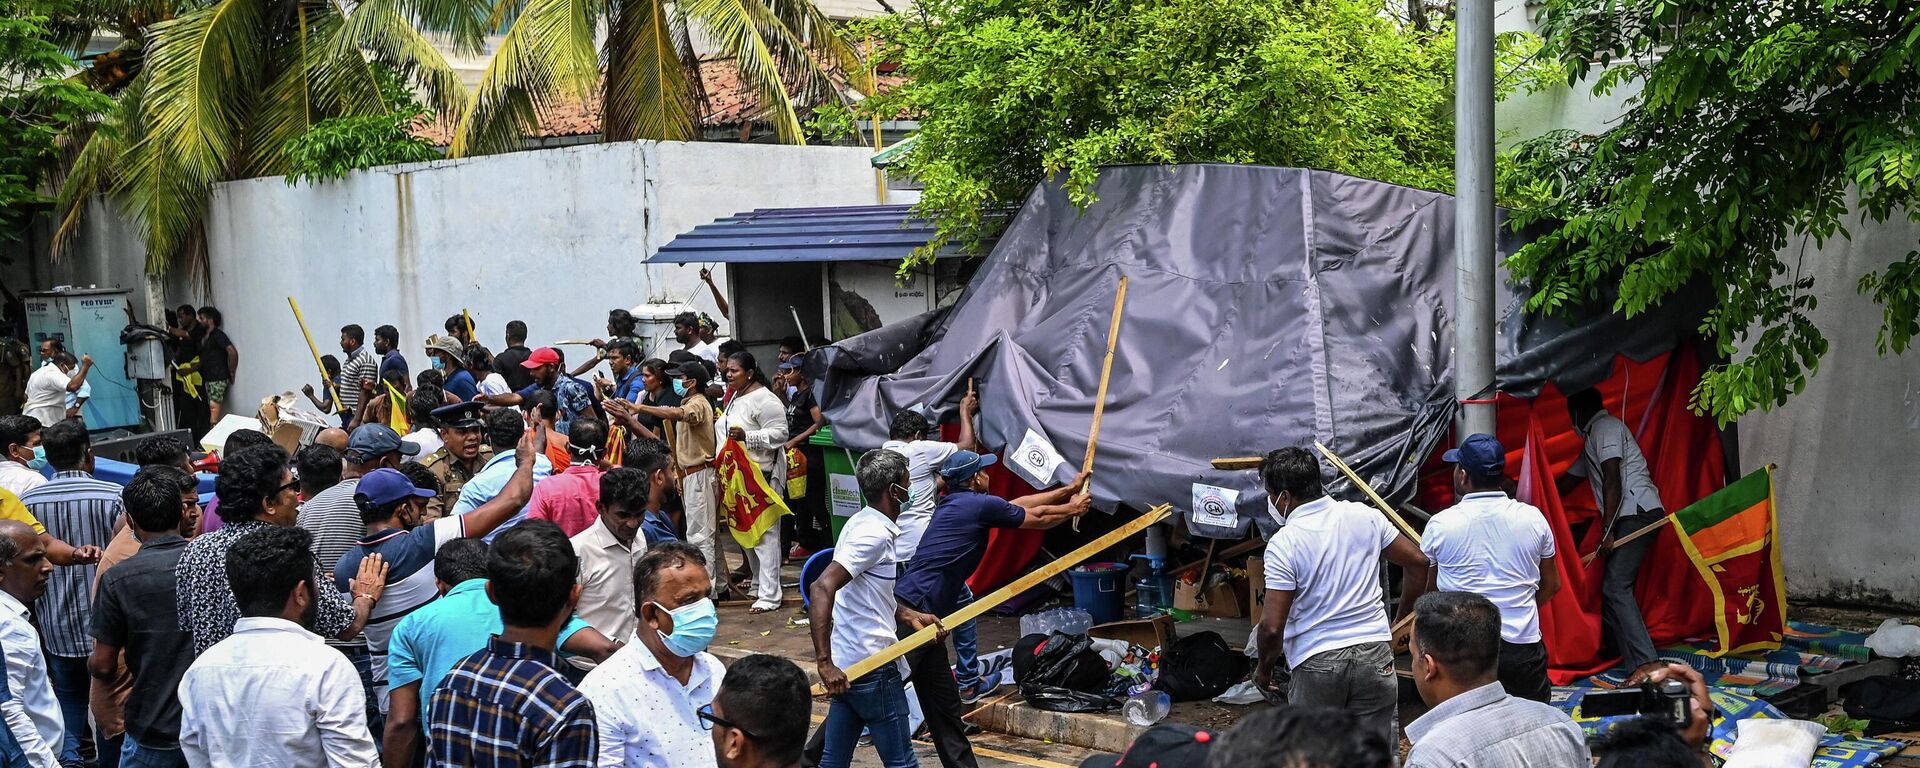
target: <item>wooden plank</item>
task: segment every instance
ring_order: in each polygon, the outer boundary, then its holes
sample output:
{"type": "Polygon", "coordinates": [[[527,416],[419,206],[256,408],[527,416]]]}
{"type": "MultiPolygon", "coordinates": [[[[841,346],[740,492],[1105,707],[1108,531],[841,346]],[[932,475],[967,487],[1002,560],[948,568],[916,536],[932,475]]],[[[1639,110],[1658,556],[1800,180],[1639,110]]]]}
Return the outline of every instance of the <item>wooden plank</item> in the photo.
{"type": "Polygon", "coordinates": [[[1262,456],[1249,456],[1247,457],[1231,457],[1215,458],[1211,460],[1211,464],[1215,469],[1226,470],[1247,470],[1259,468],[1264,460],[1262,456]]]}
{"type": "Polygon", "coordinates": [[[1343,461],[1320,441],[1315,440],[1314,445],[1323,455],[1330,462],[1374,503],[1395,525],[1398,529],[1414,543],[1419,545],[1422,541],[1420,535],[1375,490],[1343,461]]]}
{"type": "MultiPolygon", "coordinates": [[[[1169,516],[1172,506],[1162,503],[1134,520],[976,600],[942,619],[941,626],[954,628],[983,614],[1010,599],[1073,567],[1169,516]]],[[[882,650],[843,669],[849,682],[887,664],[935,639],[938,632],[936,627],[926,627],[882,650]]],[[[814,696],[826,695],[824,687],[817,684],[811,689],[814,696]]]]}
{"type": "MultiPolygon", "coordinates": [[[[1128,282],[1127,276],[1122,274],[1119,279],[1107,337],[1102,370],[1097,389],[1095,407],[1082,467],[1082,474],[1091,473],[1103,416],[1117,340],[1117,336],[1123,312],[1128,282]]],[[[1080,531],[1080,520],[1077,516],[1072,522],[1073,531],[1080,531]]]]}

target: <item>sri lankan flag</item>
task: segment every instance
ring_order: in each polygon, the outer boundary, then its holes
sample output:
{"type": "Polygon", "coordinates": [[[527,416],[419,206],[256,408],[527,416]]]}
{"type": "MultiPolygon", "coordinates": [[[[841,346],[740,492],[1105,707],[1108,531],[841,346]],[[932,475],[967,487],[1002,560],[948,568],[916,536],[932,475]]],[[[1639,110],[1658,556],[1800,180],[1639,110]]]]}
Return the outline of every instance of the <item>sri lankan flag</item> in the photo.
{"type": "Polygon", "coordinates": [[[1786,624],[1786,593],[1779,549],[1777,516],[1769,467],[1756,471],[1674,514],[1673,521],[1681,544],[1712,592],[1717,636],[1711,656],[1779,649],[1786,624]]]}
{"type": "Polygon", "coordinates": [[[744,547],[750,549],[756,546],[766,532],[778,524],[778,517],[792,513],[766,479],[760,468],[737,441],[726,440],[713,463],[720,486],[720,507],[727,517],[733,537],[744,547]]]}
{"type": "Polygon", "coordinates": [[[389,409],[388,424],[396,433],[404,436],[412,431],[408,414],[408,398],[389,382],[383,381],[388,393],[388,405],[389,409]]]}

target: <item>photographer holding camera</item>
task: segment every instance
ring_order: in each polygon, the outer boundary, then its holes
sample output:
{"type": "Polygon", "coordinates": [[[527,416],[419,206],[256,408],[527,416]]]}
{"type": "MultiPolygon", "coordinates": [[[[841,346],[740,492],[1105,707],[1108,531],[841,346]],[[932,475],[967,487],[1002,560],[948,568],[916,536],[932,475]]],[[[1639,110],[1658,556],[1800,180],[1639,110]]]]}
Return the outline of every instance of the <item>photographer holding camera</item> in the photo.
{"type": "Polygon", "coordinates": [[[1675,717],[1664,714],[1645,714],[1620,724],[1597,742],[1594,750],[1600,755],[1598,768],[1697,768],[1713,764],[1706,750],[1711,724],[1712,706],[1704,679],[1697,670],[1682,664],[1669,664],[1654,669],[1642,679],[1628,681],[1657,687],[1669,681],[1683,683],[1687,691],[1686,722],[1684,727],[1675,723],[1675,717]]]}

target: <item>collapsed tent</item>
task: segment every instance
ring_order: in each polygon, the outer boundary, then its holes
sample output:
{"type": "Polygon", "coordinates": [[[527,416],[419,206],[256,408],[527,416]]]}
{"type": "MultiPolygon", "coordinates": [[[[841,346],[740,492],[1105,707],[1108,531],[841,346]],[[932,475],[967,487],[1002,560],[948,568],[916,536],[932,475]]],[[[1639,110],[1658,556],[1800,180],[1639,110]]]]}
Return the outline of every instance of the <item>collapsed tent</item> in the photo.
{"type": "MultiPolygon", "coordinates": [[[[1080,210],[1057,184],[1036,187],[955,306],[836,343],[809,356],[807,366],[841,445],[870,449],[884,442],[892,415],[909,407],[949,416],[972,381],[980,395],[979,437],[989,450],[1007,451],[1037,436],[1068,460],[1040,483],[1069,480],[1085,450],[1117,281],[1129,280],[1092,485],[1098,507],[1168,503],[1189,514],[1202,486],[1223,488],[1233,508],[1229,525],[1187,523],[1198,534],[1232,538],[1273,527],[1255,472],[1214,470],[1209,460],[1322,440],[1389,499],[1438,509],[1452,502],[1450,475],[1436,460],[1458,411],[1452,378],[1455,298],[1453,201],[1450,196],[1315,170],[1229,165],[1108,167],[1095,183],[1096,202],[1080,210]]],[[[1577,540],[1569,526],[1593,517],[1583,491],[1563,500],[1547,479],[1562,475],[1580,450],[1560,394],[1595,385],[1639,438],[1669,510],[1687,505],[1725,484],[1722,442],[1712,422],[1687,411],[1688,397],[1703,368],[1694,332],[1708,296],[1689,290],[1632,319],[1604,309],[1569,319],[1525,312],[1526,288],[1498,280],[1495,400],[1510,474],[1523,474],[1523,495],[1547,511],[1566,556],[1558,559],[1567,586],[1544,611],[1556,679],[1606,668],[1598,611],[1601,562],[1579,562],[1598,545],[1598,525],[1577,540]]],[[[1657,643],[1681,641],[1713,628],[1712,598],[1673,538],[1662,535],[1638,584],[1647,623],[1657,643]]],[[[1025,567],[1040,547],[1034,532],[998,531],[973,588],[983,592],[1025,567]]],[[[1524,242],[1502,226],[1497,248],[1503,258],[1524,242]]],[[[1342,481],[1328,490],[1356,499],[1342,481]]]]}
{"type": "MultiPolygon", "coordinates": [[[[1236,516],[1215,535],[1244,534],[1266,505],[1253,474],[1212,469],[1210,459],[1323,440],[1389,499],[1410,500],[1420,468],[1448,432],[1457,411],[1453,386],[1454,212],[1451,196],[1316,170],[1210,164],[1104,168],[1095,185],[1096,203],[1078,209],[1058,184],[1036,187],[954,307],[837,343],[808,359],[826,413],[841,444],[870,449],[885,441],[890,417],[905,407],[951,413],[973,379],[981,397],[979,432],[985,446],[1002,450],[1020,445],[1030,429],[1070,461],[1047,480],[1068,480],[1085,450],[1118,278],[1130,279],[1091,489],[1098,507],[1169,502],[1188,512],[1198,484],[1232,490],[1236,516]]],[[[1606,311],[1573,321],[1524,313],[1524,290],[1500,280],[1497,388],[1527,398],[1551,379],[1567,392],[1605,379],[1619,355],[1643,361],[1667,351],[1698,324],[1699,308],[1674,301],[1632,319],[1606,311]]],[[[1498,252],[1509,255],[1521,241],[1503,228],[1498,252]]]]}

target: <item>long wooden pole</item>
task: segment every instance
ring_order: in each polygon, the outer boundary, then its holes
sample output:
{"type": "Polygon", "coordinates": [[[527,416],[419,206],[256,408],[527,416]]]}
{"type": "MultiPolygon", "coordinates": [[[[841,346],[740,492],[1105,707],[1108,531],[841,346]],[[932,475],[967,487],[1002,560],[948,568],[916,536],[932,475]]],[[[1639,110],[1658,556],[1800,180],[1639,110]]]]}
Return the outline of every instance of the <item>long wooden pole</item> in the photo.
{"type": "Polygon", "coordinates": [[[1402,517],[1364,480],[1341,459],[1320,441],[1315,440],[1314,446],[1333,466],[1345,476],[1377,506],[1403,534],[1416,544],[1420,544],[1422,540],[1419,533],[1402,517]]]}
{"type": "Polygon", "coordinates": [[[328,375],[316,345],[309,332],[296,301],[289,295],[288,300],[293,314],[313,357],[315,364],[327,386],[329,393],[338,412],[344,414],[348,412],[346,407],[341,399],[335,382],[332,377],[328,375]]]}
{"type": "MultiPolygon", "coordinates": [[[[982,615],[993,608],[1115,545],[1127,538],[1168,517],[1172,505],[1163,504],[1153,508],[1132,521],[1057,559],[1027,574],[941,619],[940,626],[957,627],[982,615]]],[[[893,661],[935,639],[940,631],[934,627],[926,627],[902,639],[882,651],[857,662],[843,670],[850,682],[893,661]]],[[[811,690],[814,696],[826,695],[824,687],[816,683],[811,690]]]]}
{"type": "MultiPolygon", "coordinates": [[[[1127,290],[1128,278],[1123,273],[1119,279],[1108,332],[1102,370],[1097,389],[1095,408],[1082,467],[1082,474],[1091,473],[1093,467],[1100,430],[1106,404],[1110,377],[1127,290]]],[[[1073,522],[1073,529],[1078,532],[1080,520],[1076,517],[1073,522]]]]}
{"type": "Polygon", "coordinates": [[[1610,551],[1645,536],[1653,534],[1667,527],[1673,521],[1671,516],[1661,517],[1658,522],[1645,526],[1628,535],[1616,539],[1611,547],[1602,547],[1582,558],[1582,566],[1590,564],[1598,555],[1605,551],[1610,551]]]}

